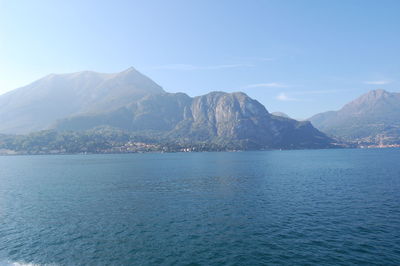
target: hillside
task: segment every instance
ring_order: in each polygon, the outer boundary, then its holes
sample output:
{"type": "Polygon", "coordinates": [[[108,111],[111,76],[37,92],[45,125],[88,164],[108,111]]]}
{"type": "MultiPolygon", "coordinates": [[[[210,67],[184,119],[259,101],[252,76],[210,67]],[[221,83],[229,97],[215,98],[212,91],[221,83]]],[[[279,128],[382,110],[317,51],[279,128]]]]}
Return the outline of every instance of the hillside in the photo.
{"type": "Polygon", "coordinates": [[[379,144],[387,144],[400,143],[400,93],[394,93],[383,90],[373,90],[363,95],[346,105],[338,111],[331,111],[315,115],[309,119],[316,128],[330,135],[339,137],[349,141],[354,141],[379,144]]]}
{"type": "Polygon", "coordinates": [[[160,133],[169,138],[187,141],[212,141],[220,143],[235,141],[243,143],[246,147],[261,148],[317,148],[328,147],[333,141],[317,130],[308,122],[299,122],[295,120],[271,115],[258,101],[252,99],[243,93],[212,92],[205,95],[191,98],[184,93],[152,95],[112,112],[90,115],[81,115],[62,120],[55,125],[55,129],[66,131],[78,131],[87,130],[101,126],[109,126],[132,132],[151,131],[160,133]]]}
{"type": "Polygon", "coordinates": [[[119,73],[110,74],[98,73],[90,71],[86,71],[69,74],[51,74],[24,87],[16,89],[6,94],[0,96],[0,133],[19,134],[23,134],[49,128],[56,120],[80,113],[93,113],[104,112],[116,109],[130,103],[147,95],[164,93],[163,89],[151,80],[137,71],[133,67],[119,73]]]}
{"type": "Polygon", "coordinates": [[[0,134],[25,134],[49,129],[61,132],[81,132],[101,127],[106,127],[143,136],[155,136],[159,140],[181,143],[193,143],[204,142],[215,143],[221,146],[232,145],[239,149],[276,149],[323,148],[332,147],[335,141],[316,129],[308,122],[300,122],[289,118],[272,115],[257,101],[240,92],[235,93],[213,92],[193,98],[183,93],[167,93],[154,82],[132,68],[115,74],[105,74],[87,71],[70,74],[50,75],[27,86],[0,96],[0,134]]]}

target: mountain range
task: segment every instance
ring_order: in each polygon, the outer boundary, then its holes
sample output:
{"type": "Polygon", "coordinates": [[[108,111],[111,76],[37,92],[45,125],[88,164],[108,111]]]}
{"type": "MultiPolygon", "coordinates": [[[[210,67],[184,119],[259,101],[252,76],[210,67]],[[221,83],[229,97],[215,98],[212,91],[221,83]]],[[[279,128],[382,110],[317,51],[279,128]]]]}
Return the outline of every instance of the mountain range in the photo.
{"type": "Polygon", "coordinates": [[[164,93],[164,90],[150,79],[132,68],[130,68],[122,72],[114,74],[108,74],[86,71],[69,74],[51,74],[33,83],[0,96],[0,133],[23,134],[50,128],[55,121],[73,115],[83,113],[93,113],[106,112],[126,105],[147,95],[164,93]]]}
{"type": "Polygon", "coordinates": [[[348,143],[352,145],[383,145],[400,144],[400,93],[389,92],[381,89],[371,91],[350,102],[337,111],[330,111],[318,114],[305,121],[297,121],[281,112],[269,113],[263,105],[242,92],[229,93],[218,91],[195,97],[191,97],[184,93],[169,93],[156,83],[132,67],[121,72],[109,74],[86,71],[68,74],[51,74],[28,85],[0,96],[0,134],[16,135],[27,134],[47,130],[58,132],[82,132],[104,128],[113,129],[169,142],[180,143],[215,143],[222,147],[226,145],[243,149],[286,149],[335,147],[340,143],[348,143]]]}
{"type": "Polygon", "coordinates": [[[338,137],[345,141],[354,142],[361,144],[378,144],[383,145],[400,144],[400,93],[389,92],[381,89],[373,90],[365,94],[345,105],[339,111],[330,111],[318,114],[309,119],[316,128],[331,136],[338,137]]]}
{"type": "Polygon", "coordinates": [[[43,130],[54,130],[58,132],[80,132],[101,127],[108,127],[139,134],[160,137],[167,140],[191,143],[201,142],[220,143],[236,143],[242,149],[260,149],[279,148],[286,149],[309,148],[326,148],[334,146],[335,140],[316,129],[307,121],[297,121],[290,118],[269,113],[263,105],[241,92],[232,93],[214,92],[192,98],[183,93],[167,93],[157,84],[133,68],[113,74],[98,73],[90,71],[59,75],[51,74],[29,85],[0,96],[0,134],[26,134],[43,130]]]}

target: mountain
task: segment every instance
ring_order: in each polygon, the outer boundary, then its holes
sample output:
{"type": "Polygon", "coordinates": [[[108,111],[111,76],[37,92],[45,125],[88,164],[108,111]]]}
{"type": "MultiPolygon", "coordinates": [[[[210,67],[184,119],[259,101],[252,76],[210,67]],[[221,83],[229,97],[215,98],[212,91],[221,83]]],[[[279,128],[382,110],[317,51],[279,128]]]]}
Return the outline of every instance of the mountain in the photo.
{"type": "Polygon", "coordinates": [[[290,116],[285,113],[281,112],[272,112],[271,114],[275,116],[283,117],[286,118],[290,118],[290,116]]]}
{"type": "Polygon", "coordinates": [[[61,75],[50,75],[27,86],[0,96],[0,133],[19,134],[51,129],[61,132],[77,131],[82,132],[99,128],[112,128],[125,131],[131,134],[152,137],[165,143],[214,143],[221,147],[231,147],[235,149],[298,148],[330,148],[335,141],[313,127],[310,122],[300,122],[293,119],[271,115],[262,104],[243,93],[212,92],[205,95],[192,98],[183,93],[167,93],[158,85],[131,67],[125,71],[114,74],[105,74],[88,71],[61,75]]]}
{"type": "Polygon", "coordinates": [[[137,71],[133,67],[122,72],[111,74],[98,73],[90,71],[79,72],[70,74],[51,74],[27,86],[12,91],[0,96],[0,133],[15,133],[22,134],[49,128],[57,119],[61,119],[79,113],[93,113],[104,112],[119,108],[143,97],[147,95],[160,94],[165,93],[164,90],[150,79],[137,71]]]}
{"type": "Polygon", "coordinates": [[[320,148],[330,146],[333,141],[317,130],[308,122],[299,122],[295,120],[276,116],[269,114],[263,105],[240,92],[236,93],[212,92],[205,95],[192,98],[183,93],[150,95],[119,109],[106,113],[86,115],[80,115],[61,120],[56,123],[55,128],[60,131],[79,131],[92,129],[101,126],[109,126],[132,132],[157,132],[170,139],[179,139],[184,142],[199,141],[209,141],[217,143],[224,143],[235,142],[246,148],[320,148]]]}
{"type": "Polygon", "coordinates": [[[315,115],[309,119],[316,128],[330,135],[339,137],[351,141],[364,142],[374,144],[387,144],[400,143],[400,93],[393,93],[381,89],[371,91],[363,95],[346,105],[338,111],[331,111],[315,115]]]}

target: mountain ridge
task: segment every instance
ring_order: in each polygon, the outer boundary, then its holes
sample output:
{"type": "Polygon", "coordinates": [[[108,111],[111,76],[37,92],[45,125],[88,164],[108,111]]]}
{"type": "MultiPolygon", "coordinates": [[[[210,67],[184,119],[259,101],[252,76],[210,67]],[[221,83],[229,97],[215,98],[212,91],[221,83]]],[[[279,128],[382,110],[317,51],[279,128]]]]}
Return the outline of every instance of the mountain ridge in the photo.
{"type": "Polygon", "coordinates": [[[49,129],[60,131],[83,131],[101,127],[111,127],[131,132],[147,132],[172,141],[178,140],[187,143],[196,142],[231,143],[237,143],[240,147],[256,149],[275,148],[319,148],[332,147],[335,141],[317,130],[308,122],[301,122],[288,118],[271,115],[262,104],[241,92],[228,93],[219,91],[211,92],[201,96],[191,97],[184,93],[167,93],[156,83],[133,68],[121,72],[109,74],[87,71],[64,74],[52,74],[19,89],[7,96],[0,96],[0,103],[8,100],[11,105],[0,107],[0,133],[25,133],[49,129]]]}
{"type": "Polygon", "coordinates": [[[316,128],[330,135],[339,137],[349,141],[354,141],[376,143],[389,143],[400,142],[400,93],[390,92],[380,89],[367,92],[354,100],[346,104],[339,111],[330,111],[317,114],[309,119],[316,128]]]}
{"type": "Polygon", "coordinates": [[[137,71],[133,67],[118,73],[107,74],[90,71],[84,71],[65,74],[50,74],[26,86],[14,90],[0,96],[0,119],[3,123],[0,124],[0,132],[5,133],[25,133],[48,128],[54,121],[77,113],[96,112],[102,109],[105,110],[109,109],[110,101],[114,101],[113,106],[119,107],[128,104],[130,101],[138,99],[147,94],[166,93],[161,87],[150,79],[137,71]]]}
{"type": "Polygon", "coordinates": [[[140,100],[106,115],[102,114],[71,117],[57,122],[54,129],[64,131],[79,131],[88,130],[101,126],[109,126],[133,132],[142,131],[162,132],[167,138],[177,138],[187,141],[243,141],[252,145],[265,148],[316,147],[325,147],[332,141],[314,128],[309,122],[300,122],[292,119],[274,116],[268,113],[264,106],[257,101],[252,99],[242,92],[231,93],[219,92],[211,92],[202,96],[190,97],[183,93],[170,93],[148,96],[140,100]]]}

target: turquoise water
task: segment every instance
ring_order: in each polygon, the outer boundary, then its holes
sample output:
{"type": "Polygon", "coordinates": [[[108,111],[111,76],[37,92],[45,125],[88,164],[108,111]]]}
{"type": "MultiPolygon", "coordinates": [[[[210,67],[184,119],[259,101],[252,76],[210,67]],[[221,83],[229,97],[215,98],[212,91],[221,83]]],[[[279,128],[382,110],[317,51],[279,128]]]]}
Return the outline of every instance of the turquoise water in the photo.
{"type": "Polygon", "coordinates": [[[0,264],[99,265],[252,265],[275,264],[341,265],[362,264],[400,265],[400,149],[372,149],[368,150],[325,150],[218,153],[134,154],[126,155],[85,155],[0,157],[0,264]]]}

